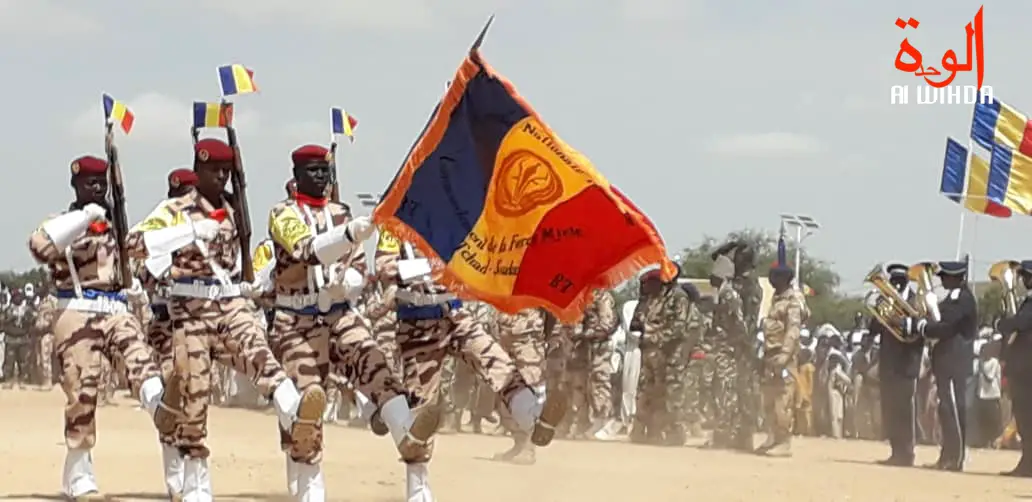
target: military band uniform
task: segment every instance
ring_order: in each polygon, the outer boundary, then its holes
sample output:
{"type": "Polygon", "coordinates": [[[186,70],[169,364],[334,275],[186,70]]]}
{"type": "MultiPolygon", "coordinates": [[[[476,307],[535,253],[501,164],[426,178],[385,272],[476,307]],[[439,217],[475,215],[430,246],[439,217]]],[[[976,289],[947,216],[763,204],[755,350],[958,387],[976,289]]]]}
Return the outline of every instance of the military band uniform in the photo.
{"type": "Polygon", "coordinates": [[[1000,474],[1016,477],[1032,477],[1032,441],[1025,438],[1032,438],[1032,363],[1032,320],[1032,276],[1032,259],[1020,262],[1018,276],[1028,292],[1019,306],[1015,316],[1001,319],[996,329],[1005,337],[1001,355],[1004,376],[1008,383],[1008,390],[1012,403],[1012,411],[1017,431],[1021,438],[1021,458],[1014,468],[1000,474]]]}
{"type": "MultiPolygon", "coordinates": [[[[163,448],[163,456],[169,490],[174,486],[168,479],[174,476],[181,479],[183,499],[210,500],[213,495],[208,462],[210,451],[206,445],[208,408],[214,359],[246,375],[264,397],[272,399],[281,425],[294,431],[296,442],[312,435],[310,424],[321,418],[325,399],[310,389],[302,396],[272,354],[248,299],[254,289],[251,284],[234,282],[231,272],[239,266],[241,252],[230,194],[224,192],[213,201],[201,194],[200,185],[197,190],[161,203],[141,222],[131,230],[128,245],[135,259],[149,260],[155,277],[172,277],[168,303],[173,324],[174,374],[182,399],[177,449],[163,448]]],[[[234,161],[234,150],[223,141],[204,138],[196,143],[194,169],[220,169],[234,161]]]]}
{"type": "MultiPolygon", "coordinates": [[[[890,457],[881,463],[889,465],[913,466],[916,435],[916,392],[924,344],[920,339],[912,343],[905,343],[899,340],[876,318],[872,318],[869,324],[869,332],[881,340],[878,350],[882,424],[891,449],[890,457]]],[[[886,271],[901,297],[911,302],[917,293],[908,285],[908,266],[900,264],[891,264],[886,267],[886,271]]],[[[909,336],[916,328],[917,319],[907,318],[905,325],[896,327],[909,336]]]]}
{"type": "Polygon", "coordinates": [[[138,293],[138,283],[127,292],[118,290],[115,281],[119,260],[118,243],[109,222],[107,208],[82,198],[95,186],[107,187],[108,164],[102,159],[86,156],[71,163],[72,181],[77,193],[77,201],[64,213],[47,219],[29,238],[29,248],[35,260],[48,268],[58,298],[53,325],[55,350],[62,373],[61,384],[67,400],[64,415],[64,437],[67,450],[64,464],[63,481],[65,495],[76,500],[99,496],[91,452],[96,443],[96,408],[101,380],[101,361],[106,357],[121,359],[128,374],[132,391],[151,414],[160,433],[167,433],[174,425],[166,411],[159,411],[165,389],[153,353],[146,343],[139,321],[128,311],[128,295],[138,293]]]}
{"type": "MultiPolygon", "coordinates": [[[[942,433],[942,443],[939,459],[932,467],[944,470],[961,471],[965,460],[966,430],[966,413],[965,394],[966,382],[973,372],[974,340],[977,334],[978,324],[976,301],[966,283],[960,281],[958,287],[950,288],[944,284],[947,289],[947,296],[939,305],[941,320],[937,322],[919,321],[919,331],[935,343],[931,350],[932,370],[936,383],[938,402],[938,420],[942,433]]],[[[962,281],[967,272],[967,262],[940,262],[940,276],[957,278],[962,281]]]]}

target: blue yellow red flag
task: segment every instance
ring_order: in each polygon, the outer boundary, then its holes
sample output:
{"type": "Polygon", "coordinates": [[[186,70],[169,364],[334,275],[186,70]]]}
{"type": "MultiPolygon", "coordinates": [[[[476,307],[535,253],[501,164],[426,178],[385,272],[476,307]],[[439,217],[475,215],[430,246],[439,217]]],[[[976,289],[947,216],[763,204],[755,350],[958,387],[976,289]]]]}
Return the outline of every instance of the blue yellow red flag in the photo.
{"type": "Polygon", "coordinates": [[[232,103],[225,102],[219,103],[193,102],[193,123],[195,128],[224,128],[232,125],[233,111],[233,107],[232,103]]]}
{"type": "Polygon", "coordinates": [[[331,130],[334,135],[346,135],[353,143],[354,139],[354,129],[358,126],[358,121],[352,116],[348,114],[341,108],[331,108],[331,130]]]}
{"type": "Polygon", "coordinates": [[[1004,218],[1011,216],[1012,211],[998,200],[994,200],[989,194],[989,187],[990,165],[986,160],[971,152],[969,161],[969,149],[948,137],[940,186],[940,192],[952,201],[959,203],[972,212],[1004,218]]]}
{"type": "Polygon", "coordinates": [[[564,323],[579,320],[597,288],[610,288],[636,275],[644,266],[660,264],[664,280],[672,280],[678,273],[654,224],[623,194],[609,183],[586,157],[562,140],[508,81],[485,62],[475,47],[458,69],[445,94],[373,214],[374,221],[424,253],[434,266],[434,278],[462,297],[485,301],[510,314],[529,308],[544,307],[564,323]]]}
{"type": "Polygon", "coordinates": [[[116,124],[122,129],[125,134],[129,134],[135,121],[135,117],[131,110],[124,104],[116,100],[111,96],[107,94],[102,94],[102,101],[105,118],[105,120],[112,124],[116,124]]]}
{"type": "Polygon", "coordinates": [[[987,198],[1003,205],[1017,213],[1027,215],[1032,214],[1032,158],[1002,145],[996,144],[992,151],[986,192],[987,198]]]}
{"type": "Polygon", "coordinates": [[[992,150],[995,144],[1000,144],[1020,152],[1028,156],[1032,156],[1032,124],[1027,116],[1016,109],[1000,101],[993,99],[985,102],[980,99],[975,103],[971,133],[971,138],[987,150],[992,150]]]}
{"type": "Polygon", "coordinates": [[[239,64],[232,64],[230,65],[220,66],[217,71],[223,96],[229,96],[257,92],[258,88],[254,80],[254,71],[239,64]]]}

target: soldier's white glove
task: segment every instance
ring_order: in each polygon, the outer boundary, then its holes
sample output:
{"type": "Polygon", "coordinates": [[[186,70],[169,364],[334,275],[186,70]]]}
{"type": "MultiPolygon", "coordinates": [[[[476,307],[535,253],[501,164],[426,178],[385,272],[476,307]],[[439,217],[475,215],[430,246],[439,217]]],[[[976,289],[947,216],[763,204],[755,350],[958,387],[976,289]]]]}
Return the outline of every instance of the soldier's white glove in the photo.
{"type": "Polygon", "coordinates": [[[85,214],[90,222],[94,222],[106,219],[106,210],[101,206],[97,204],[93,203],[89,203],[82,209],[85,214]]]}
{"type": "Polygon", "coordinates": [[[926,319],[920,319],[918,322],[916,327],[919,334],[924,335],[928,322],[926,319]]]}
{"type": "Polygon", "coordinates": [[[253,283],[247,281],[239,283],[239,287],[241,295],[246,298],[253,299],[261,296],[263,292],[262,287],[253,283]]]}
{"type": "Polygon", "coordinates": [[[148,295],[144,289],[140,280],[136,278],[133,278],[131,286],[122,291],[126,296],[129,302],[135,305],[144,305],[149,303],[148,295]]]}
{"type": "Polygon", "coordinates": [[[220,226],[218,221],[211,219],[204,219],[193,222],[193,231],[196,238],[206,242],[211,242],[216,238],[219,232],[220,226]]]}
{"type": "Polygon", "coordinates": [[[371,237],[375,230],[375,228],[368,216],[359,216],[348,222],[346,226],[346,231],[348,239],[353,243],[359,243],[363,242],[371,237]]]}

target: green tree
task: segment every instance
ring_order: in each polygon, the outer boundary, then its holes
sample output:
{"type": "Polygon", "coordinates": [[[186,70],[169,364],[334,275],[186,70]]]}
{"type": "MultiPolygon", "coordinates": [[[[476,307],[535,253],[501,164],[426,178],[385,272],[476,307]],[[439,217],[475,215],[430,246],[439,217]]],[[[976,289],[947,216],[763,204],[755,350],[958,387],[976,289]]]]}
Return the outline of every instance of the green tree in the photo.
{"type": "MultiPolygon", "coordinates": [[[[811,256],[804,252],[801,261],[800,273],[801,281],[814,292],[807,300],[811,311],[810,325],[816,325],[829,322],[840,328],[852,327],[855,314],[863,309],[862,298],[840,295],[836,290],[840,283],[840,277],[831,267],[831,263],[811,256]]],[[[711,253],[723,244],[734,240],[750,244],[755,251],[758,277],[765,278],[777,257],[777,236],[771,233],[753,229],[746,229],[729,233],[723,240],[707,236],[697,246],[685,248],[680,255],[683,274],[688,277],[697,278],[705,278],[709,276],[712,264],[711,253]]],[[[794,266],[795,246],[790,242],[785,242],[789,260],[794,266]]]]}
{"type": "Polygon", "coordinates": [[[10,288],[20,288],[31,281],[37,288],[49,283],[49,273],[44,267],[38,267],[30,270],[20,272],[11,270],[0,272],[0,283],[10,288]]]}

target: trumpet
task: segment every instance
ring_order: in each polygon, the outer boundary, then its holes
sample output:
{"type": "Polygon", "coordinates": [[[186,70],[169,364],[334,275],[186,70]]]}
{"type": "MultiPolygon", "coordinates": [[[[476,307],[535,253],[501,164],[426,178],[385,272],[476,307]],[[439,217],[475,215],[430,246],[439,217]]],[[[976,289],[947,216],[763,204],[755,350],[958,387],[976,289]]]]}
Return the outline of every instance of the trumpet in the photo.
{"type": "Polygon", "coordinates": [[[865,276],[865,281],[877,288],[869,293],[865,302],[865,306],[870,314],[880,322],[889,332],[893,336],[903,343],[912,343],[920,340],[920,335],[906,329],[906,323],[909,318],[922,317],[922,312],[902,297],[893,285],[889,281],[889,276],[883,265],[878,264],[865,276]]]}
{"type": "MultiPolygon", "coordinates": [[[[1017,273],[1020,266],[1016,261],[1005,260],[993,264],[990,268],[989,273],[990,279],[1000,284],[1003,291],[1002,304],[1003,310],[1006,316],[1010,317],[1017,314],[1018,304],[1016,285],[1017,273]]],[[[1017,333],[1009,333],[1007,336],[1007,346],[1012,343],[1017,333]]]]}
{"type": "Polygon", "coordinates": [[[933,262],[922,262],[911,266],[908,270],[908,278],[917,284],[917,292],[918,300],[916,303],[917,308],[920,313],[919,317],[925,318],[935,322],[941,321],[941,314],[938,307],[937,299],[933,294],[934,286],[933,278],[939,271],[939,265],[933,262]]]}

